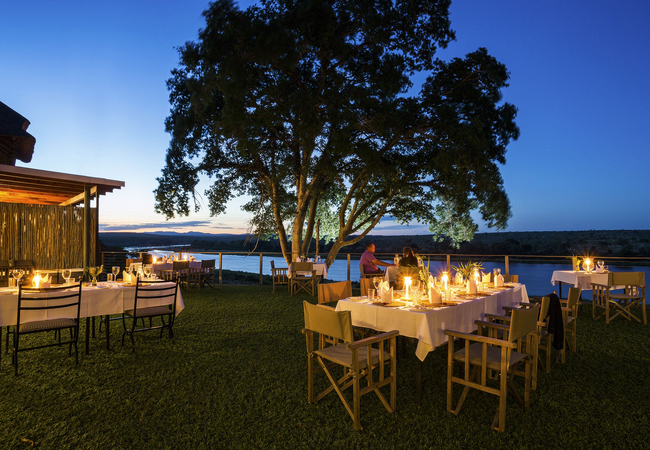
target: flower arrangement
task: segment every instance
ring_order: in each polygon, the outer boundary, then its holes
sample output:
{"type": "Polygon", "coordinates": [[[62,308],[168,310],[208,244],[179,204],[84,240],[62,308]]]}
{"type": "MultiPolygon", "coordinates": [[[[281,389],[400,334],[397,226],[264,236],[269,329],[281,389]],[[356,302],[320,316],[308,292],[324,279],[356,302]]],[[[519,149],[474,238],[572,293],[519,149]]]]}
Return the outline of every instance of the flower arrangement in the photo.
{"type": "MultiPolygon", "coordinates": [[[[422,261],[422,263],[419,268],[419,276],[425,291],[426,293],[432,287],[428,285],[429,281],[430,274],[429,269],[430,260],[428,258],[427,262],[426,267],[422,261]]],[[[420,256],[416,255],[419,261],[420,260],[421,260],[420,256]]]]}
{"type": "Polygon", "coordinates": [[[103,271],[103,265],[97,267],[95,266],[85,267],[84,269],[84,273],[87,277],[88,276],[92,277],[92,285],[95,286],[97,285],[97,278],[103,271]]]}
{"type": "Polygon", "coordinates": [[[456,272],[461,274],[465,280],[469,279],[473,273],[474,269],[483,270],[482,262],[475,262],[469,261],[464,264],[461,262],[458,263],[458,266],[451,266],[456,272]]]}

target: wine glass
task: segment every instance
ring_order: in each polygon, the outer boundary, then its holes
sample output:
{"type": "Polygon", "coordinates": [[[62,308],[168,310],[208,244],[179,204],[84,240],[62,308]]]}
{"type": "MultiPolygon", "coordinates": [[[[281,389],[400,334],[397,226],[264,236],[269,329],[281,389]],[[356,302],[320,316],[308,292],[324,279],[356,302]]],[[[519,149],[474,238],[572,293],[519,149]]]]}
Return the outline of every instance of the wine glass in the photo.
{"type": "Polygon", "coordinates": [[[598,260],[597,263],[598,268],[602,271],[604,266],[604,261],[602,260],[598,260]]]}
{"type": "Polygon", "coordinates": [[[373,283],[375,287],[375,288],[378,292],[382,281],[381,277],[374,277],[373,279],[373,283]]]}
{"type": "Polygon", "coordinates": [[[62,275],[66,282],[66,285],[70,284],[69,280],[70,280],[72,272],[71,269],[64,269],[62,275]]]}
{"type": "Polygon", "coordinates": [[[151,276],[151,267],[148,265],[144,265],[146,266],[143,266],[144,273],[147,279],[149,279],[151,276]]]}
{"type": "Polygon", "coordinates": [[[415,302],[419,295],[419,292],[421,283],[419,279],[417,278],[413,278],[411,282],[411,286],[413,291],[413,301],[415,302]]]}
{"type": "Polygon", "coordinates": [[[14,277],[16,280],[16,286],[20,286],[21,282],[21,278],[25,275],[25,271],[22,269],[15,269],[14,272],[14,277]]]}
{"type": "Polygon", "coordinates": [[[117,282],[117,275],[118,275],[120,271],[120,267],[118,266],[112,266],[112,272],[114,276],[114,281],[117,282]]]}

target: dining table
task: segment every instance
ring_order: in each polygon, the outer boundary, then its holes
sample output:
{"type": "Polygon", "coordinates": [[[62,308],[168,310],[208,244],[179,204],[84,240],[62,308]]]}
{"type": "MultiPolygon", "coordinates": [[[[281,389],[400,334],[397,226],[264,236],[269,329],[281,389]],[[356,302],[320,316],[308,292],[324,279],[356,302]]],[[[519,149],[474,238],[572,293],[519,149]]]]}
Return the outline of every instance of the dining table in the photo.
{"type": "Polygon", "coordinates": [[[503,306],[516,306],[522,303],[530,303],[525,285],[518,283],[508,283],[500,287],[484,287],[482,291],[476,294],[465,294],[463,286],[450,286],[452,295],[440,305],[425,307],[416,306],[410,301],[404,299],[404,291],[395,291],[400,298],[386,305],[376,301],[372,301],[365,297],[350,297],[337,302],[336,311],[351,311],[352,326],[368,328],[382,332],[398,329],[400,336],[415,338],[418,342],[415,354],[418,359],[416,379],[417,392],[416,397],[419,406],[421,403],[423,362],[429,353],[448,342],[444,330],[451,330],[469,333],[476,330],[475,320],[484,320],[486,314],[503,314],[503,306]]]}
{"type": "MultiPolygon", "coordinates": [[[[99,282],[95,287],[85,282],[81,290],[80,317],[86,319],[86,332],[85,353],[89,354],[90,324],[91,318],[106,316],[106,347],[110,350],[110,315],[121,314],[125,311],[133,308],[135,297],[135,285],[121,282],[99,282]]],[[[18,302],[18,288],[0,288],[0,327],[16,325],[18,302]]],[[[28,321],[59,318],[63,314],[60,310],[49,310],[45,311],[34,311],[21,314],[21,324],[28,321]]],[[[150,299],[139,297],[138,307],[161,306],[169,304],[169,299],[156,298],[158,290],[148,290],[142,296],[151,297],[150,299]]],[[[184,302],[179,288],[176,299],[176,317],[184,308],[184,302]]],[[[161,289],[174,283],[160,283],[161,289]]]]}
{"type": "Polygon", "coordinates": [[[608,284],[608,272],[596,273],[598,272],[591,272],[567,270],[557,270],[552,273],[551,284],[554,285],[559,284],[559,297],[562,298],[562,284],[568,284],[573,286],[582,290],[592,290],[592,283],[606,285],[608,284]]]}
{"type": "MultiPolygon", "coordinates": [[[[328,279],[327,266],[325,263],[313,263],[313,270],[316,271],[316,276],[322,278],[328,279]]],[[[291,278],[291,264],[289,264],[288,273],[288,278],[291,278]]],[[[297,272],[300,274],[311,274],[308,272],[297,272]]]]}
{"type": "MultiPolygon", "coordinates": [[[[168,270],[173,270],[173,262],[168,262],[164,263],[160,262],[153,264],[153,271],[157,276],[161,271],[168,270]]],[[[189,261],[189,267],[193,269],[201,269],[201,260],[189,261]]]]}

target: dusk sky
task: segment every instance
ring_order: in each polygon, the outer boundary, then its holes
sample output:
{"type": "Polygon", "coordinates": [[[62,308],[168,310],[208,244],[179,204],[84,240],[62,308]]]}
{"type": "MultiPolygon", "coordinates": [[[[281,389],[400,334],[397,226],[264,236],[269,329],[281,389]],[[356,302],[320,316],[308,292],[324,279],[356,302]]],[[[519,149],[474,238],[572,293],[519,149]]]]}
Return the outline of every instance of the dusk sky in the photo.
{"type": "MultiPolygon", "coordinates": [[[[506,165],[501,168],[513,215],[507,231],[615,229],[647,229],[650,222],[650,192],[645,185],[650,159],[648,132],[650,120],[648,75],[650,71],[650,2],[624,1],[494,1],[464,0],[451,3],[451,20],[458,39],[438,55],[445,60],[484,47],[508,68],[512,78],[503,98],[519,109],[516,121],[521,131],[520,139],[509,146],[506,165]]],[[[176,48],[197,37],[204,23],[201,13],[209,4],[204,1],[64,1],[2,2],[3,25],[0,29],[0,100],[30,120],[29,132],[36,138],[34,157],[30,164],[16,163],[20,166],[125,181],[125,187],[100,199],[100,219],[103,231],[148,231],[161,230],[237,233],[246,232],[247,215],[233,202],[225,214],[212,219],[205,207],[197,214],[169,221],[154,212],[153,190],[163,165],[170,136],[164,132],[164,121],[170,110],[166,81],[179,62],[176,48]]],[[[380,234],[428,234],[426,225],[398,226],[387,219],[374,232],[380,234]]],[[[243,9],[254,2],[244,1],[238,3],[243,9]]]]}

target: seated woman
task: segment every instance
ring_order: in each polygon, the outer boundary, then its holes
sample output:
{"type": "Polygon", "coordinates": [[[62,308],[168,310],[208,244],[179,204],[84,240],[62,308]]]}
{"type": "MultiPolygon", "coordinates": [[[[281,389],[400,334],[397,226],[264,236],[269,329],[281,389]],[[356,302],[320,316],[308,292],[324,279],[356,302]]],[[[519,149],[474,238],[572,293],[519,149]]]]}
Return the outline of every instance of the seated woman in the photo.
{"type": "Polygon", "coordinates": [[[403,252],[403,258],[399,262],[399,267],[418,267],[418,260],[415,256],[411,248],[409,247],[404,247],[403,252]]]}

